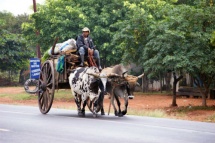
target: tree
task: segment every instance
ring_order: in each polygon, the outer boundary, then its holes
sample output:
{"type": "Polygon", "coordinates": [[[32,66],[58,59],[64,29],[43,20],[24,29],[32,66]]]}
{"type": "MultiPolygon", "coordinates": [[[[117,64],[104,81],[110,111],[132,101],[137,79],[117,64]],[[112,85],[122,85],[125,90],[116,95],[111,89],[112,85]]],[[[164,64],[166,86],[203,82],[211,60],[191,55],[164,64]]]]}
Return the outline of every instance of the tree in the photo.
{"type": "Polygon", "coordinates": [[[15,71],[20,70],[27,65],[26,63],[28,62],[29,58],[33,56],[33,54],[32,49],[26,46],[26,40],[22,37],[21,30],[20,31],[21,27],[22,20],[27,22],[27,15],[20,15],[16,17],[14,17],[11,13],[5,12],[0,12],[0,59],[1,63],[0,68],[1,71],[8,71],[9,73],[9,77],[11,77],[10,73],[15,71]]]}
{"type": "Polygon", "coordinates": [[[211,41],[211,45],[215,47],[215,30],[212,34],[211,41]]]}
{"type": "Polygon", "coordinates": [[[75,5],[76,5],[75,1],[69,0],[71,1],[55,0],[47,0],[45,5],[39,5],[38,10],[38,11],[30,16],[31,22],[24,23],[22,26],[24,34],[27,40],[31,42],[31,44],[34,44],[39,43],[43,52],[44,52],[52,45],[55,38],[59,36],[59,42],[62,42],[67,40],[70,38],[75,38],[83,25],[82,24],[85,18],[81,11],[77,9],[75,9],[75,5]],[[37,30],[41,30],[39,36],[36,36],[35,34],[37,30]]]}
{"type": "Polygon", "coordinates": [[[32,21],[24,24],[23,25],[24,33],[27,39],[31,43],[35,43],[39,42],[42,48],[42,52],[45,52],[52,44],[55,37],[59,37],[61,42],[66,40],[69,38],[74,38],[81,33],[81,29],[86,26],[90,28],[93,39],[95,44],[99,50],[103,61],[106,66],[107,66],[121,62],[121,58],[123,54],[121,50],[117,48],[119,46],[112,43],[113,35],[119,31],[122,28],[113,25],[119,21],[123,21],[126,17],[127,9],[124,5],[124,0],[112,0],[108,1],[100,0],[81,0],[83,1],[75,0],[70,0],[66,1],[60,0],[47,0],[45,5],[40,5],[38,8],[38,12],[30,16],[32,21]],[[36,29],[40,29],[40,34],[37,38],[35,35],[36,29]]]}
{"type": "Polygon", "coordinates": [[[183,5],[177,5],[163,1],[153,0],[149,1],[145,1],[139,5],[128,3],[128,6],[133,10],[131,20],[126,23],[120,34],[116,35],[116,40],[121,42],[127,48],[124,48],[125,53],[123,57],[125,61],[131,61],[143,65],[144,71],[150,73],[147,75],[151,76],[155,74],[157,75],[161,72],[171,70],[190,73],[196,77],[200,77],[204,84],[205,91],[201,90],[203,98],[202,105],[206,107],[206,96],[211,82],[214,78],[215,60],[214,49],[210,46],[209,39],[211,38],[211,34],[215,27],[214,14],[214,7],[203,7],[201,3],[195,6],[183,5]]]}

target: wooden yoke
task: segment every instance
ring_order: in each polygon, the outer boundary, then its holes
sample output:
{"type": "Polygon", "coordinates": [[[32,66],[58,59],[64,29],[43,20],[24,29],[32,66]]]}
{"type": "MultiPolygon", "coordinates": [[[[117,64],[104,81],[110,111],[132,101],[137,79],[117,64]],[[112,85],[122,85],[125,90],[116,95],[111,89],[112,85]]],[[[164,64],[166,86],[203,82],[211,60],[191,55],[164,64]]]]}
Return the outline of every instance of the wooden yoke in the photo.
{"type": "Polygon", "coordinates": [[[90,68],[92,66],[98,67],[97,66],[93,58],[93,56],[94,50],[89,48],[88,49],[88,59],[90,68]]]}

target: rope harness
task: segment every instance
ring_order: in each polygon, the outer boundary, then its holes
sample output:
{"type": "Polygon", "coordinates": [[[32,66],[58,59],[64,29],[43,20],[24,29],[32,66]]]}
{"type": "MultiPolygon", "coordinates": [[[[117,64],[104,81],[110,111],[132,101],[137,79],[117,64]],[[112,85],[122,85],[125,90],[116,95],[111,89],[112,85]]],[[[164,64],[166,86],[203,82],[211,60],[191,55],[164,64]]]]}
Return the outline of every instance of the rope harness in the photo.
{"type": "Polygon", "coordinates": [[[97,66],[97,65],[94,60],[93,57],[94,50],[89,48],[88,49],[88,59],[90,68],[92,66],[98,67],[97,66]]]}

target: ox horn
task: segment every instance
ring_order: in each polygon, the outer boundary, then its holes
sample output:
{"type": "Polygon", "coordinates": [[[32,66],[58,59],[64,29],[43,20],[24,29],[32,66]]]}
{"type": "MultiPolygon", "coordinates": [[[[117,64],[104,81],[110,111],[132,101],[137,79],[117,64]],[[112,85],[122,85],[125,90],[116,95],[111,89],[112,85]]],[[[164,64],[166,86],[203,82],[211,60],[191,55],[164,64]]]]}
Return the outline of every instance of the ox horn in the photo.
{"type": "Polygon", "coordinates": [[[88,73],[86,74],[91,75],[97,78],[101,77],[100,76],[99,74],[93,73],[88,73]]]}
{"type": "Polygon", "coordinates": [[[136,84],[137,86],[141,86],[140,85],[137,81],[136,84]]]}
{"type": "Polygon", "coordinates": [[[140,75],[139,74],[138,78],[142,78],[144,75],[144,73],[140,75]]]}
{"type": "Polygon", "coordinates": [[[107,77],[120,77],[120,75],[114,73],[110,73],[110,75],[109,73],[107,77]]]}
{"type": "Polygon", "coordinates": [[[122,77],[124,77],[124,75],[129,71],[125,71],[124,73],[123,71],[122,77]]]}

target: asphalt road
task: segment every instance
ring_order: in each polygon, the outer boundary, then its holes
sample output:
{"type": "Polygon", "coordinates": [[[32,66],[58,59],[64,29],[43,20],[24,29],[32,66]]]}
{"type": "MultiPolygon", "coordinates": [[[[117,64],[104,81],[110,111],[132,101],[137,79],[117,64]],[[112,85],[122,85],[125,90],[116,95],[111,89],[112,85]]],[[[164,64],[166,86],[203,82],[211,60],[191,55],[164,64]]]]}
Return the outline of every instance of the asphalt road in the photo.
{"type": "Polygon", "coordinates": [[[40,113],[39,108],[35,107],[24,106],[2,105],[0,103],[0,143],[215,143],[215,123],[208,123],[187,121],[168,119],[145,117],[129,116],[127,115],[123,117],[116,117],[113,115],[108,116],[108,115],[103,116],[99,115],[97,118],[93,118],[92,113],[88,112],[85,117],[80,117],[77,115],[77,111],[71,110],[56,109],[52,108],[48,114],[44,115],[40,113]]]}

